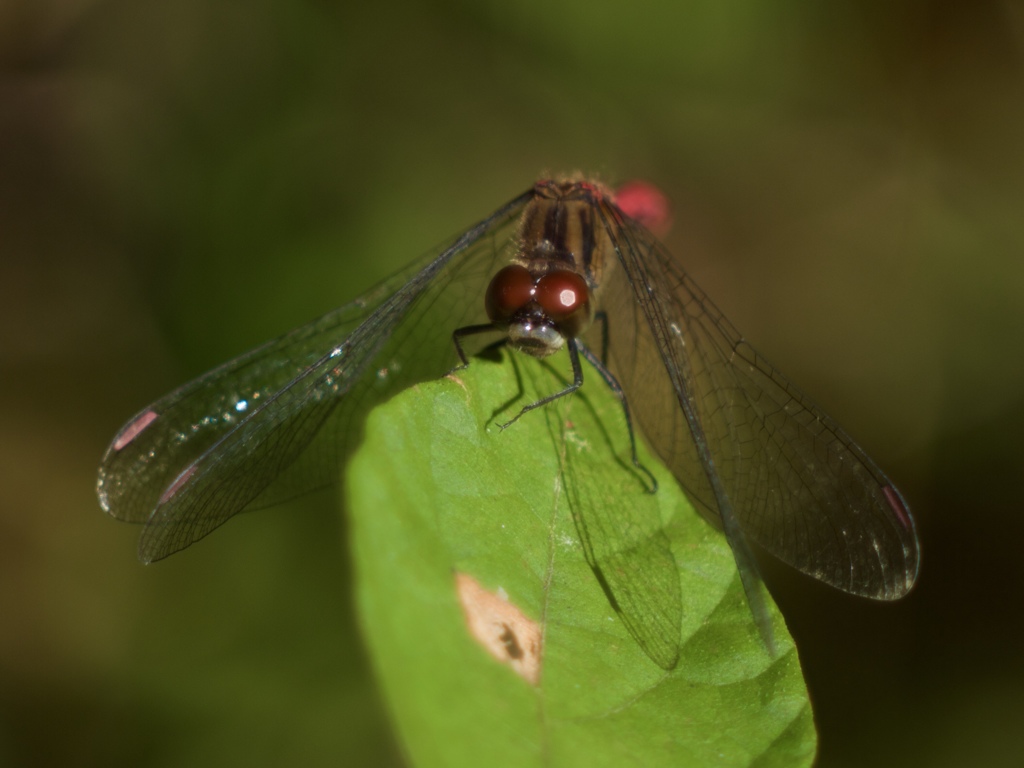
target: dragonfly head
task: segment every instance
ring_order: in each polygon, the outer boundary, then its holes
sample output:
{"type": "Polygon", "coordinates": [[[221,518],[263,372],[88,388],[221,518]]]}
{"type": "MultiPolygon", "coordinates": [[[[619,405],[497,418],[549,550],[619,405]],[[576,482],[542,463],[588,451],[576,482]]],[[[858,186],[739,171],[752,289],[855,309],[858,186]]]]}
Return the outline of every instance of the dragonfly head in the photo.
{"type": "Polygon", "coordinates": [[[513,348],[536,357],[544,357],[560,350],[567,339],[577,337],[591,321],[590,292],[585,280],[576,272],[565,269],[554,269],[537,276],[520,264],[512,264],[499,271],[492,280],[487,290],[486,305],[488,316],[495,325],[507,329],[509,343],[513,348]]]}

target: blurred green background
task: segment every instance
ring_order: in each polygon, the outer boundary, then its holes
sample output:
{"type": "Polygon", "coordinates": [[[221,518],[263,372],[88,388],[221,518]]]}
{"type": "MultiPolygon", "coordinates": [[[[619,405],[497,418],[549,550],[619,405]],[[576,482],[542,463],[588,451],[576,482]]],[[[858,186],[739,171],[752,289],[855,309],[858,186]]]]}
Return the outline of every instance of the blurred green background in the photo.
{"type": "Polygon", "coordinates": [[[766,562],[766,576],[800,647],[821,733],[820,766],[1018,766],[1024,754],[1024,670],[1021,562],[1024,392],[1024,6],[1011,0],[776,0],[504,2],[464,0],[351,5],[320,0],[7,0],[0,9],[0,765],[400,765],[352,615],[351,579],[336,495],[324,494],[237,521],[182,555],[146,569],[133,559],[137,530],[104,518],[93,493],[98,459],[120,425],[144,404],[222,360],[338,305],[526,188],[540,172],[584,170],[615,182],[641,176],[661,186],[673,200],[676,225],[667,244],[754,344],[843,424],[899,485],[917,516],[924,558],[918,589],[901,604],[881,605],[855,600],[766,562]]]}

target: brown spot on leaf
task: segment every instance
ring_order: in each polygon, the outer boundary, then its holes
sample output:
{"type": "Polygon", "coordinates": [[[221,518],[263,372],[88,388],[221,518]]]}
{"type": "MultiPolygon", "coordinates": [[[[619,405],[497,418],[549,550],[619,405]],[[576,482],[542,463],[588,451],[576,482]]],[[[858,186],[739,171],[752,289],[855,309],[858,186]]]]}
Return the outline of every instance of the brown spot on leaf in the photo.
{"type": "Polygon", "coordinates": [[[532,685],[537,685],[540,677],[542,636],[540,625],[528,617],[504,596],[487,591],[472,577],[463,573],[455,573],[456,588],[470,634],[497,660],[511,667],[515,672],[532,685]]]}
{"type": "Polygon", "coordinates": [[[445,377],[460,387],[466,392],[468,393],[469,391],[466,385],[462,379],[453,372],[449,372],[445,377]]]}

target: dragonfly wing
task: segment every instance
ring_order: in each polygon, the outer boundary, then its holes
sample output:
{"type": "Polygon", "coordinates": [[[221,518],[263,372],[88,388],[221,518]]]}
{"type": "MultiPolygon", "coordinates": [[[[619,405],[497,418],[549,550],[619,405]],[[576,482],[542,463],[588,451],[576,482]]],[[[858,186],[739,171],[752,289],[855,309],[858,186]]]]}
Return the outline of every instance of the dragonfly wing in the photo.
{"type": "Polygon", "coordinates": [[[653,661],[666,670],[674,669],[679,657],[682,610],[679,571],[668,537],[663,529],[657,498],[639,489],[637,479],[628,472],[607,472],[588,464],[590,457],[582,441],[567,428],[563,433],[564,459],[563,475],[570,508],[587,562],[626,629],[653,661]],[[619,506],[621,499],[635,498],[627,515],[619,506]]]}
{"type": "Polygon", "coordinates": [[[128,422],[108,448],[99,470],[98,491],[102,507],[113,516],[124,521],[141,523],[148,519],[164,491],[188,465],[269,399],[320,359],[332,346],[345,339],[388,294],[387,284],[356,301],[221,365],[177,389],[149,406],[128,422]]]}
{"type": "Polygon", "coordinates": [[[241,510],[260,506],[332,483],[340,473],[340,460],[357,435],[365,409],[414,383],[447,374],[456,360],[450,337],[452,329],[484,314],[480,296],[511,237],[513,222],[528,198],[529,192],[507,204],[435,254],[399,274],[360,299],[199,377],[142,411],[118,434],[101,463],[98,486],[101,504],[113,517],[147,524],[140,544],[140,557],[149,563],[190,545],[241,510]]]}
{"type": "MultiPolygon", "coordinates": [[[[656,451],[706,514],[720,518],[723,503],[729,506],[745,535],[780,559],[807,574],[847,592],[877,599],[898,599],[910,589],[918,572],[919,549],[914,525],[904,501],[885,475],[833,420],[828,417],[751,347],[655,238],[605,201],[601,206],[637,308],[631,321],[638,339],[624,361],[612,359],[640,426],[656,451]],[[648,393],[658,368],[656,389],[672,391],[648,393]],[[708,475],[713,473],[721,486],[717,493],[708,475]],[[699,440],[706,442],[706,457],[699,448],[699,440]]],[[[620,279],[619,295],[626,292],[620,279]]]]}

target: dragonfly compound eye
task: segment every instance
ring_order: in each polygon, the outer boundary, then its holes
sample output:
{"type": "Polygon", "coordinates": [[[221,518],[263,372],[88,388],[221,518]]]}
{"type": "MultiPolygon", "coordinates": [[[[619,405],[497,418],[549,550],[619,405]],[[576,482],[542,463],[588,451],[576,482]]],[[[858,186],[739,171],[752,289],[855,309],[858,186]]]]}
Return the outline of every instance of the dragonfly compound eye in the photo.
{"type": "Polygon", "coordinates": [[[589,289],[584,279],[574,272],[559,270],[544,275],[536,284],[535,299],[547,316],[556,323],[563,323],[576,317],[584,318],[589,312],[589,289]]]}
{"type": "Polygon", "coordinates": [[[486,311],[492,322],[508,322],[513,315],[533,299],[536,288],[534,279],[527,269],[521,265],[515,264],[504,267],[492,278],[486,293],[486,311]]]}

